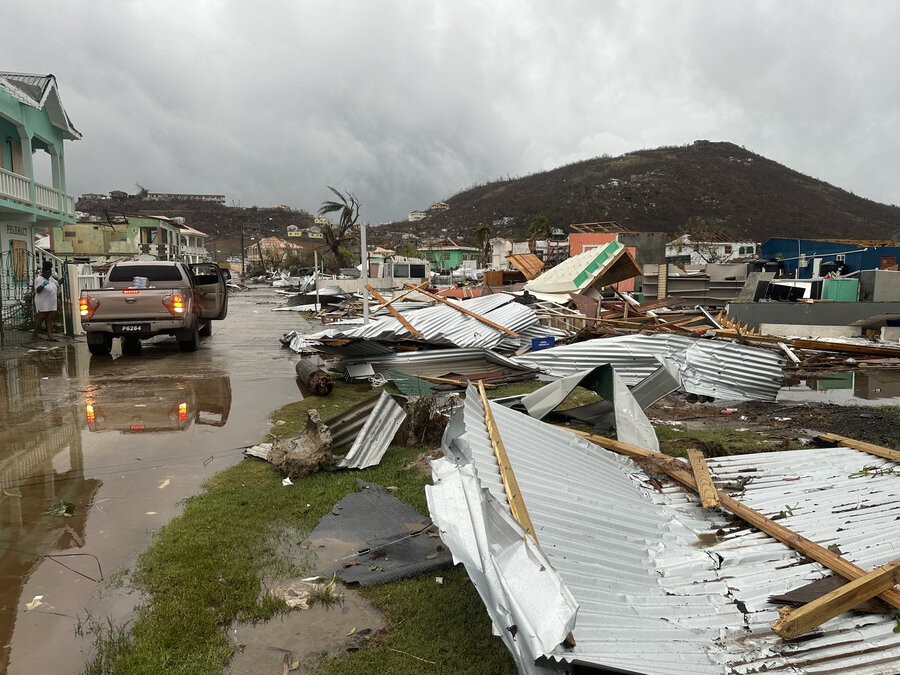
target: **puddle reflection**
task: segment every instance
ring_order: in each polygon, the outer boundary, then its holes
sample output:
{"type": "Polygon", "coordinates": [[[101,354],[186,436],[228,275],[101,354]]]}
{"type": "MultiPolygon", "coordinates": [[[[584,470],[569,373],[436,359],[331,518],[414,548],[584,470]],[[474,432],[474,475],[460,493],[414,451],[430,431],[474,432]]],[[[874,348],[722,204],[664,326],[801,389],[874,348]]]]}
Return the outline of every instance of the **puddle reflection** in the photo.
{"type": "Polygon", "coordinates": [[[830,372],[807,376],[801,378],[793,377],[786,378],[785,383],[778,395],[777,401],[806,401],[839,404],[872,405],[900,405],[900,370],[869,370],[856,372],[830,372]]]}
{"type": "Polygon", "coordinates": [[[24,586],[46,554],[84,547],[88,509],[102,483],[100,479],[84,477],[84,460],[81,433],[84,424],[73,404],[67,403],[65,381],[73,370],[74,350],[63,349],[25,359],[11,359],[0,362],[0,409],[6,413],[0,424],[0,579],[0,672],[5,672],[8,666],[13,629],[24,586]],[[70,516],[45,514],[52,504],[72,504],[70,516]]]}

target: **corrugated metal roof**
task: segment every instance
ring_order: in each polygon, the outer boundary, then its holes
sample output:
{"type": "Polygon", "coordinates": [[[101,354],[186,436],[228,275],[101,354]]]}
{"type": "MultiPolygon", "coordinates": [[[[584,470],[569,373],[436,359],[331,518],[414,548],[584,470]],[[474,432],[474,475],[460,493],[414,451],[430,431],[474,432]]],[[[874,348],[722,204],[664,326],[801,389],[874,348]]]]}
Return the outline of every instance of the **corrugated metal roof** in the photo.
{"type": "MultiPolygon", "coordinates": [[[[364,424],[357,434],[350,449],[343,459],[338,463],[338,467],[360,469],[378,465],[397,431],[407,415],[401,406],[397,404],[387,392],[383,391],[370,411],[366,411],[364,424]]],[[[341,416],[328,421],[329,429],[333,424],[337,426],[332,431],[333,439],[336,433],[339,439],[344,437],[341,431],[341,416]]],[[[352,421],[345,426],[351,426],[358,418],[358,412],[351,417],[352,421]]]]}
{"type": "MultiPolygon", "coordinates": [[[[394,341],[413,339],[423,339],[431,343],[467,347],[495,347],[510,335],[444,304],[431,307],[404,312],[403,316],[424,338],[414,335],[394,317],[386,317],[365,325],[346,325],[340,322],[331,325],[328,329],[306,337],[308,343],[320,337],[341,338],[357,338],[369,340],[394,341]]],[[[494,294],[463,301],[460,306],[516,333],[538,325],[539,321],[532,309],[515,302],[511,296],[504,294],[494,294]]]]}
{"type": "MultiPolygon", "coordinates": [[[[638,465],[567,433],[494,403],[492,409],[544,555],[579,604],[572,650],[557,646],[543,654],[548,659],[638,673],[744,673],[770,671],[797,673],[900,673],[900,639],[893,631],[896,621],[887,615],[843,614],[802,641],[785,642],[771,630],[779,607],[767,602],[768,595],[782,592],[828,574],[822,567],[758,531],[731,520],[718,511],[703,509],[681,489],[668,486],[657,494],[638,465]],[[718,532],[720,541],[707,547],[698,535],[718,532]]],[[[790,510],[781,523],[824,546],[837,542],[846,557],[867,570],[897,557],[900,546],[894,525],[900,514],[900,483],[895,475],[849,477],[866,466],[897,469],[897,463],[842,448],[748,455],[708,460],[718,483],[750,475],[740,500],[771,516],[790,510]]],[[[484,424],[480,396],[471,388],[463,409],[452,419],[443,443],[446,458],[433,463],[436,485],[428,489],[432,517],[442,530],[454,530],[448,545],[468,547],[468,552],[507,546],[507,541],[481,543],[463,536],[461,521],[469,517],[476,528],[483,519],[477,504],[451,511],[431,497],[455,472],[471,471],[499,505],[506,503],[503,487],[484,424]]],[[[509,607],[513,622],[521,593],[529,603],[558,601],[558,595],[542,588],[501,589],[475,580],[498,630],[510,646],[496,608],[509,607]]],[[[523,672],[539,672],[519,644],[510,649],[523,672]]],[[[548,639],[559,639],[559,627],[548,632],[548,639]]]]}
{"type": "Polygon", "coordinates": [[[600,338],[552,348],[514,357],[513,361],[537,366],[549,373],[560,376],[569,375],[595,365],[610,363],[630,385],[650,374],[649,370],[658,368],[658,361],[647,357],[666,357],[677,365],[682,381],[682,387],[686,392],[728,400],[774,400],[782,382],[784,360],[778,353],[761,348],[716,340],[665,334],[642,335],[636,334],[605,338],[600,338]]]}
{"type": "Polygon", "coordinates": [[[360,363],[370,363],[376,371],[385,374],[391,369],[411,375],[439,376],[452,372],[462,375],[486,372],[500,367],[511,372],[536,372],[536,367],[529,364],[519,363],[489,350],[477,348],[443,349],[404,353],[393,353],[382,355],[372,355],[356,358],[346,358],[341,361],[342,366],[360,363]]]}

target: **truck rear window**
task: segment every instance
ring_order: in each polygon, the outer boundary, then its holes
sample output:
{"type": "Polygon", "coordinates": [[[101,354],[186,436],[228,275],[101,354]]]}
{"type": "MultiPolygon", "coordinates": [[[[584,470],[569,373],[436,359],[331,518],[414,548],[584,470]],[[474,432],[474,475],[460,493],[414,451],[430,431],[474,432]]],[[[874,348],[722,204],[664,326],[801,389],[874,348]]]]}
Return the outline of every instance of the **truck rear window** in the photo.
{"type": "Polygon", "coordinates": [[[179,269],[176,265],[129,265],[125,266],[117,265],[111,269],[108,282],[130,282],[136,277],[145,277],[150,281],[182,281],[182,276],[179,269]]]}

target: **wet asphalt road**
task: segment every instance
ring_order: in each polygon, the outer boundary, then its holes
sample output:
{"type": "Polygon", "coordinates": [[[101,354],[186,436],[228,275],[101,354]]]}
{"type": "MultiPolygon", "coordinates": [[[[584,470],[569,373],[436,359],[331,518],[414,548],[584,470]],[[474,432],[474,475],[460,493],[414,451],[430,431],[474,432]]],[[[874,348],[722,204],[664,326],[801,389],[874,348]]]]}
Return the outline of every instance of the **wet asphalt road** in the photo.
{"type": "Polygon", "coordinates": [[[286,330],[311,328],[294,313],[270,311],[281,302],[270,289],[262,288],[231,296],[228,318],[213,325],[213,333],[195,353],[181,353],[172,337],[147,342],[140,354],[123,356],[117,343],[110,358],[91,357],[84,342],[64,343],[49,351],[16,350],[0,354],[0,453],[0,671],[12,674],[79,673],[90,650],[90,642],[75,635],[76,616],[126,620],[138,598],[123,589],[97,582],[131,566],[150,541],[152,533],[180,512],[182,499],[198,492],[204,479],[240,460],[242,448],[259,442],[269,427],[269,413],[286,403],[302,399],[293,368],[298,356],[280,346],[278,339],[286,330]],[[72,511],[69,516],[47,514],[54,509],[72,511]]]}

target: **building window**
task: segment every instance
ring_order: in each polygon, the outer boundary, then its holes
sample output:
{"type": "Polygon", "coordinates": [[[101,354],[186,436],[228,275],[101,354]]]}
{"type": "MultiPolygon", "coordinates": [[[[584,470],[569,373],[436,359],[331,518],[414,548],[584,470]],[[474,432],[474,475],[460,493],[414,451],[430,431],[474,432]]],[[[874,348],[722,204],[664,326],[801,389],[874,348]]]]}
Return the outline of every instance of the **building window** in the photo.
{"type": "Polygon", "coordinates": [[[724,245],[724,252],[727,256],[728,255],[732,253],[732,246],[730,245],[724,245]]]}

